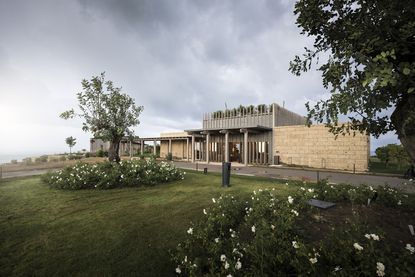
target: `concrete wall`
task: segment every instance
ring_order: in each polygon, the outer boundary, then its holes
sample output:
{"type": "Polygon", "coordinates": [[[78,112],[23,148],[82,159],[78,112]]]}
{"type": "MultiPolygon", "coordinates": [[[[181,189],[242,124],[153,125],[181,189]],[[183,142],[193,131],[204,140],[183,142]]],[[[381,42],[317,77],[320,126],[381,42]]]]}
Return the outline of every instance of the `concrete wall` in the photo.
{"type": "Polygon", "coordinates": [[[277,104],[273,104],[274,106],[273,113],[274,111],[274,127],[280,126],[299,125],[305,125],[306,121],[306,117],[300,115],[290,111],[282,107],[277,104]]]}
{"type": "Polygon", "coordinates": [[[347,170],[353,171],[355,165],[355,171],[367,171],[370,147],[370,140],[369,136],[358,133],[355,136],[351,135],[339,135],[336,140],[334,135],[328,132],[328,128],[323,125],[314,125],[310,127],[300,125],[294,126],[275,127],[273,132],[274,140],[273,153],[280,156],[280,163],[320,168],[347,170]]]}

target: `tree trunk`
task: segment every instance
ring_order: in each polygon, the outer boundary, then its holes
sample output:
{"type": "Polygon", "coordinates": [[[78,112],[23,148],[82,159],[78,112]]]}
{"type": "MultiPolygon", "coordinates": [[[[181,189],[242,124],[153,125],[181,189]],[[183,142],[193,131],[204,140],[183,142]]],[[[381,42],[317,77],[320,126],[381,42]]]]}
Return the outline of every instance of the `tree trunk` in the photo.
{"type": "Polygon", "coordinates": [[[108,151],[108,159],[111,163],[113,161],[118,163],[120,162],[119,151],[119,147],[121,139],[117,138],[118,139],[112,139],[114,140],[110,141],[110,145],[108,151]]]}
{"type": "Polygon", "coordinates": [[[415,94],[409,94],[404,97],[397,103],[395,111],[392,113],[391,118],[392,123],[403,146],[407,152],[410,158],[412,165],[415,166],[415,94]]]}

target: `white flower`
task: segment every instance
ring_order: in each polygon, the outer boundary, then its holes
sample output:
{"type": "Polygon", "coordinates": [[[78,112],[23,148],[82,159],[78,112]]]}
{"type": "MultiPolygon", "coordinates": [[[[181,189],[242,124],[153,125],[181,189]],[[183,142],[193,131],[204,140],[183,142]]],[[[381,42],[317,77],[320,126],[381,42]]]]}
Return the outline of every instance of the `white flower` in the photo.
{"type": "Polygon", "coordinates": [[[275,228],[275,226],[271,224],[271,229],[274,230],[275,228]]]}
{"type": "Polygon", "coordinates": [[[193,234],[193,228],[189,228],[187,231],[188,234],[193,234]]]}
{"type": "Polygon", "coordinates": [[[376,272],[378,276],[385,276],[385,265],[384,267],[383,263],[379,262],[376,263],[377,267],[377,271],[376,272]]]}
{"type": "Polygon", "coordinates": [[[309,261],[313,264],[317,263],[317,259],[315,256],[314,258],[310,258],[309,261]]]}
{"type": "Polygon", "coordinates": [[[216,203],[216,202],[215,198],[212,198],[212,202],[215,203],[216,203]]]}
{"type": "Polygon", "coordinates": [[[376,241],[379,241],[379,236],[375,234],[370,234],[371,238],[376,241]]]}
{"type": "Polygon", "coordinates": [[[175,271],[176,271],[177,274],[181,274],[181,270],[178,266],[175,271]]]}
{"type": "Polygon", "coordinates": [[[233,275],[229,274],[225,277],[233,277],[233,275]]]}
{"type": "Polygon", "coordinates": [[[225,270],[226,269],[229,269],[229,265],[230,266],[228,262],[226,261],[224,265],[225,270]]]}
{"type": "Polygon", "coordinates": [[[288,200],[289,204],[292,204],[293,202],[293,198],[290,196],[288,196],[288,200]]]}
{"type": "Polygon", "coordinates": [[[291,212],[296,216],[300,215],[299,214],[297,211],[292,209],[291,212]]]}
{"type": "Polygon", "coordinates": [[[357,243],[354,243],[353,246],[356,250],[360,251],[363,250],[363,247],[357,243]]]}
{"type": "Polygon", "coordinates": [[[397,204],[398,205],[402,205],[402,201],[400,199],[397,204]]]}
{"type": "Polygon", "coordinates": [[[219,243],[219,238],[215,238],[215,242],[218,243],[219,243]]]}
{"type": "Polygon", "coordinates": [[[206,209],[203,209],[203,212],[206,216],[207,214],[206,209]]]}
{"type": "Polygon", "coordinates": [[[339,267],[341,266],[337,266],[334,268],[334,272],[339,271],[343,268],[339,267]]]}
{"type": "Polygon", "coordinates": [[[308,192],[313,193],[314,191],[314,189],[308,189],[308,192]]]}
{"type": "Polygon", "coordinates": [[[240,261],[237,261],[235,265],[235,269],[237,270],[241,269],[242,265],[240,261]]]}
{"type": "Polygon", "coordinates": [[[253,227],[252,225],[251,230],[254,234],[256,230],[255,226],[254,225],[253,227]]]}
{"type": "Polygon", "coordinates": [[[226,255],[222,254],[220,257],[220,259],[222,262],[226,261],[226,255]]]}
{"type": "Polygon", "coordinates": [[[299,246],[296,241],[292,241],[292,244],[293,248],[298,249],[299,247],[299,246]]]}
{"type": "Polygon", "coordinates": [[[415,253],[415,249],[412,245],[411,247],[411,244],[406,244],[405,250],[406,249],[411,252],[409,253],[411,254],[415,253]]]}
{"type": "Polygon", "coordinates": [[[368,239],[371,239],[371,236],[368,234],[363,235],[368,239]]]}
{"type": "Polygon", "coordinates": [[[284,184],[288,186],[289,185],[287,181],[286,183],[284,184]]]}

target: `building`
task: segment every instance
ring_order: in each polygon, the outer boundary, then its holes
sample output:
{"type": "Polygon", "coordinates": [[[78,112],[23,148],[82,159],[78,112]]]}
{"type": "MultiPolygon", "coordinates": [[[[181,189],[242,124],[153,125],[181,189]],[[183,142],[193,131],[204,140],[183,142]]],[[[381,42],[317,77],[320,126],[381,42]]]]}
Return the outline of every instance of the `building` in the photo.
{"type": "Polygon", "coordinates": [[[297,166],[343,170],[367,171],[370,146],[369,136],[364,134],[346,135],[341,135],[336,138],[333,134],[328,132],[328,128],[322,125],[305,126],[306,118],[290,111],[274,103],[269,105],[250,106],[204,114],[201,129],[191,129],[178,133],[161,133],[160,137],[146,138],[138,138],[134,140],[142,149],[146,141],[155,144],[160,141],[160,157],[166,157],[170,152],[173,158],[187,160],[193,162],[202,161],[207,163],[214,162],[234,162],[246,165],[272,165],[283,164],[297,166]]]}

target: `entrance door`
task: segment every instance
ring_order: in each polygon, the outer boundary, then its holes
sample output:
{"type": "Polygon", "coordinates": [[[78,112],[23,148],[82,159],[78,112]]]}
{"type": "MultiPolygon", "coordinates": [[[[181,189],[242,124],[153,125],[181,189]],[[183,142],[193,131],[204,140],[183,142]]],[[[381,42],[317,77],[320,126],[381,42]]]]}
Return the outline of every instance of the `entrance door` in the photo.
{"type": "Polygon", "coordinates": [[[240,163],[242,161],[241,158],[241,143],[236,143],[230,142],[229,145],[229,150],[230,158],[229,156],[230,162],[236,162],[240,163]]]}

